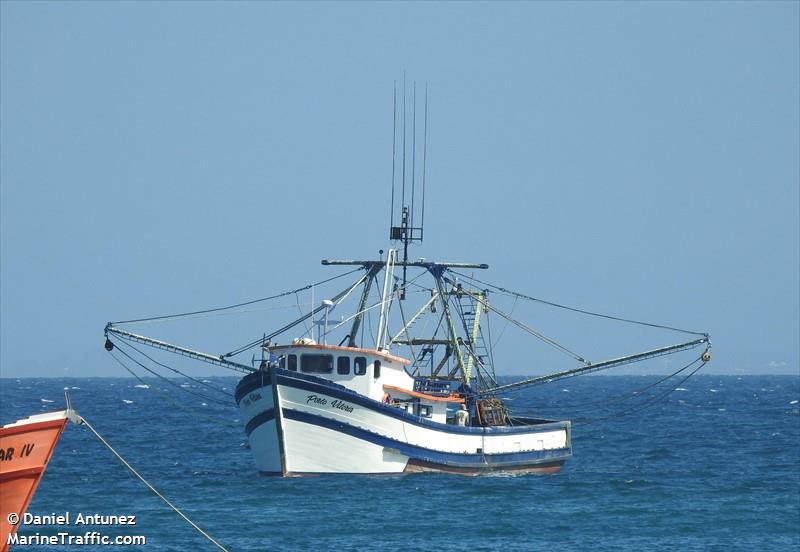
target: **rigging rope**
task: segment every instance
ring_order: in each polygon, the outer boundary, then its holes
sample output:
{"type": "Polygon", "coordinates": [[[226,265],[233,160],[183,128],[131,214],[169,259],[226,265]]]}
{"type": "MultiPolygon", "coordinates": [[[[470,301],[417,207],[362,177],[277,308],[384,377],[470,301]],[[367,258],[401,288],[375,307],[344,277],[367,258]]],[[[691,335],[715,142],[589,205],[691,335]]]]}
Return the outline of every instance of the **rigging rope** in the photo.
{"type": "MultiPolygon", "coordinates": [[[[584,409],[598,405],[609,405],[639,398],[648,398],[652,400],[646,400],[633,405],[626,409],[608,415],[595,418],[578,418],[571,425],[576,426],[585,426],[600,421],[620,418],[639,411],[646,409],[663,400],[708,363],[701,356],[674,372],[661,378],[661,379],[638,390],[633,391],[631,396],[622,396],[610,401],[599,401],[592,403],[583,403],[583,405],[562,406],[558,408],[584,409]],[[678,382],[659,395],[653,396],[640,395],[643,392],[649,390],[685,371],[700,361],[702,361],[700,365],[678,382]]],[[[512,416],[509,416],[510,421],[522,421],[512,416]]]]}
{"type": "Polygon", "coordinates": [[[189,312],[152,317],[120,321],[110,323],[113,325],[127,324],[180,318],[190,316],[215,312],[237,308],[286,296],[309,289],[313,286],[321,285],[356,272],[364,267],[360,267],[316,283],[309,284],[300,288],[275,295],[227,306],[189,312]]]}
{"type": "Polygon", "coordinates": [[[649,407],[663,400],[675,391],[676,387],[681,385],[706,365],[707,361],[703,361],[698,367],[693,370],[681,380],[673,388],[673,386],[665,392],[651,400],[622,411],[603,417],[587,419],[579,419],[573,424],[578,426],[587,425],[600,421],[619,418],[635,412],[637,412],[649,407]]]}
{"type": "MultiPolygon", "coordinates": [[[[233,398],[233,393],[227,392],[210,385],[187,374],[175,368],[171,367],[156,360],[125,340],[125,345],[129,347],[152,362],[164,368],[172,371],[188,379],[213,391],[223,394],[230,398],[233,398]]],[[[121,335],[119,339],[124,339],[121,335]]]]}
{"type": "MultiPolygon", "coordinates": [[[[394,294],[400,291],[403,291],[416,280],[420,278],[423,274],[420,274],[403,286],[397,286],[389,296],[385,300],[380,300],[376,303],[368,307],[366,307],[362,310],[344,319],[329,330],[328,330],[322,335],[326,336],[348,322],[372,309],[394,301],[394,294]]],[[[360,282],[357,282],[347,293],[349,294],[360,282]]],[[[337,305],[341,302],[340,300],[337,305]]]]}
{"type": "Polygon", "coordinates": [[[591,408],[602,407],[648,397],[650,395],[644,395],[645,392],[658,386],[690,368],[694,365],[702,360],[702,355],[701,355],[684,366],[654,382],[643,387],[632,391],[626,392],[611,399],[579,403],[553,406],[553,409],[585,410],[591,408]]]}
{"type": "MultiPolygon", "coordinates": [[[[198,393],[187,390],[169,379],[146,366],[134,358],[121,348],[117,347],[118,351],[130,360],[160,379],[181,390],[186,393],[196,396],[205,400],[225,406],[233,406],[233,402],[226,402],[198,393]]],[[[127,342],[125,345],[130,346],[127,342]]]]}
{"type": "Polygon", "coordinates": [[[225,427],[231,427],[234,425],[228,422],[223,422],[200,413],[198,413],[196,409],[192,409],[179,403],[158,389],[146,383],[142,378],[126,365],[111,352],[110,353],[113,359],[141,383],[147,387],[147,389],[155,392],[163,399],[169,402],[179,409],[184,411],[190,414],[194,417],[200,417],[216,425],[219,425],[225,427]]]}
{"type": "MultiPolygon", "coordinates": [[[[292,328],[311,317],[315,314],[328,307],[322,305],[313,309],[307,314],[275,331],[236,349],[222,355],[223,358],[228,358],[234,356],[268,341],[274,337],[292,328]]],[[[367,277],[366,273],[350,287],[330,299],[336,304],[345,297],[356,287],[362,283],[367,277]]],[[[358,270],[363,269],[360,267],[343,275],[350,274],[358,270]]],[[[305,289],[313,286],[307,286],[305,289]]]]}
{"type": "Polygon", "coordinates": [[[193,521],[162,494],[151,484],[129,463],[122,456],[119,452],[115,450],[109,442],[84,418],[80,417],[81,425],[85,425],[100,441],[104,445],[117,457],[127,469],[143,483],[168,506],[188,523],[204,537],[224,552],[229,552],[226,548],[193,521]]]}
{"type": "MultiPolygon", "coordinates": [[[[173,320],[189,320],[213,317],[232,316],[260,312],[295,309],[295,305],[286,305],[267,306],[249,309],[233,310],[236,306],[232,306],[228,311],[212,312],[208,313],[202,312],[195,315],[189,313],[175,317],[168,317],[164,319],[146,320],[142,320],[136,323],[139,324],[158,323],[173,320]]],[[[124,325],[126,322],[112,322],[111,325],[120,324],[124,325]]]]}
{"type": "MultiPolygon", "coordinates": [[[[507,314],[492,305],[491,310],[523,330],[580,362],[586,364],[586,360],[576,353],[570,350],[553,340],[522,323],[512,318],[507,314]]],[[[478,296],[464,289],[463,292],[469,295],[482,304],[487,308],[489,308],[488,304],[478,296]]],[[[444,278],[447,282],[454,284],[451,280],[444,278]]]]}
{"type": "Polygon", "coordinates": [[[706,333],[687,330],[664,325],[645,322],[599,313],[576,308],[537,298],[509,290],[505,288],[484,282],[476,278],[465,275],[451,269],[447,269],[452,273],[482,285],[491,287],[500,292],[516,297],[558,308],[592,316],[651,327],[669,330],[692,335],[705,336],[709,335],[706,333]]]}

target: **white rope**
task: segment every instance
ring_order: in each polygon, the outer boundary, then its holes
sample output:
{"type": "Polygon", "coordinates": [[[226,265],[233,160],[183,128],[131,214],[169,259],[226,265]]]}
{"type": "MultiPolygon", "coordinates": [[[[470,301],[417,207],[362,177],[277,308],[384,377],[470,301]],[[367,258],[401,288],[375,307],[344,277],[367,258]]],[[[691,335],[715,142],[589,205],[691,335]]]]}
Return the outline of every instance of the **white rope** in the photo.
{"type": "Polygon", "coordinates": [[[141,481],[166,504],[208,540],[224,552],[228,552],[228,550],[189,518],[166,498],[141,475],[99,434],[85,418],[79,417],[80,424],[86,425],[103,444],[141,481]]]}

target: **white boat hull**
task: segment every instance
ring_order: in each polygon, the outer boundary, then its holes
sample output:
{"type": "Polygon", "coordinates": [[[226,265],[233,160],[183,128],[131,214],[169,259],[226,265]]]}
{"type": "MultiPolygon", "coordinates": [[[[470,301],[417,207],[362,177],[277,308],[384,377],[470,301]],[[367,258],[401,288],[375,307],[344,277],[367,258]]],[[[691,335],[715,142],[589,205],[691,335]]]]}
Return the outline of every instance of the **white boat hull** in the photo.
{"type": "Polygon", "coordinates": [[[494,427],[462,427],[434,422],[371,399],[321,378],[278,369],[271,369],[246,376],[237,387],[236,398],[246,423],[245,428],[258,470],[264,474],[291,475],[334,473],[372,474],[423,471],[444,471],[468,474],[501,471],[552,473],[559,470],[564,461],[571,456],[570,423],[539,421],[525,425],[494,427]]]}

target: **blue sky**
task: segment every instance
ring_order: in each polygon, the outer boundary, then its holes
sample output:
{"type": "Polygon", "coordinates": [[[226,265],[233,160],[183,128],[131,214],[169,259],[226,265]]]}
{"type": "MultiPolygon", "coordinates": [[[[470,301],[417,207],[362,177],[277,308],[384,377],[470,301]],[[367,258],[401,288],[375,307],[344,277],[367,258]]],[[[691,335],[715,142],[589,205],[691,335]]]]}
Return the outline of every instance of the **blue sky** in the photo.
{"type": "MultiPolygon", "coordinates": [[[[723,373],[798,373],[800,216],[800,11],[798,2],[522,3],[0,2],[0,371],[4,377],[124,375],[102,350],[104,322],[231,303],[285,290],[332,274],[318,263],[324,257],[373,257],[386,243],[391,163],[392,87],[406,70],[410,79],[431,82],[425,244],[414,247],[413,256],[490,263],[486,280],[541,297],[604,312],[712,332],[716,358],[708,370],[723,373]]],[[[515,366],[506,373],[536,372],[515,366]]],[[[254,333],[271,327],[266,319],[254,333]]]]}

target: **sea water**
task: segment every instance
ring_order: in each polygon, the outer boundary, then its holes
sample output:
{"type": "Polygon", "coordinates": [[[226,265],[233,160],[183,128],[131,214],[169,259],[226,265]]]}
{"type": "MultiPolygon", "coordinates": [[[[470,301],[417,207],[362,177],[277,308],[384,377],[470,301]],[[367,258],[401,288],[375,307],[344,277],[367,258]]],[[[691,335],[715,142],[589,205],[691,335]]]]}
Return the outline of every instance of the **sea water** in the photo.
{"type": "MultiPolygon", "coordinates": [[[[415,474],[396,476],[326,476],[284,479],[257,475],[237,409],[209,399],[232,400],[206,385],[232,392],[237,378],[209,378],[205,386],[186,380],[147,380],[148,389],[134,379],[1,379],[0,420],[5,424],[20,417],[64,407],[63,390],[68,387],[74,407],[154,486],[229,550],[452,550],[456,551],[579,550],[798,550],[800,538],[800,376],[718,376],[698,375],[683,383],[647,389],[658,377],[606,376],[576,378],[507,394],[513,412],[573,420],[573,456],[558,475],[490,476],[470,477],[442,474],[415,474]]],[[[114,548],[150,550],[211,550],[215,548],[136,479],[86,428],[68,425],[28,511],[37,516],[102,516],[135,516],[135,525],[24,525],[19,535],[84,535],[90,531],[109,536],[144,535],[147,545],[114,548]]],[[[29,550],[102,550],[106,546],[17,546],[29,550]]]]}

